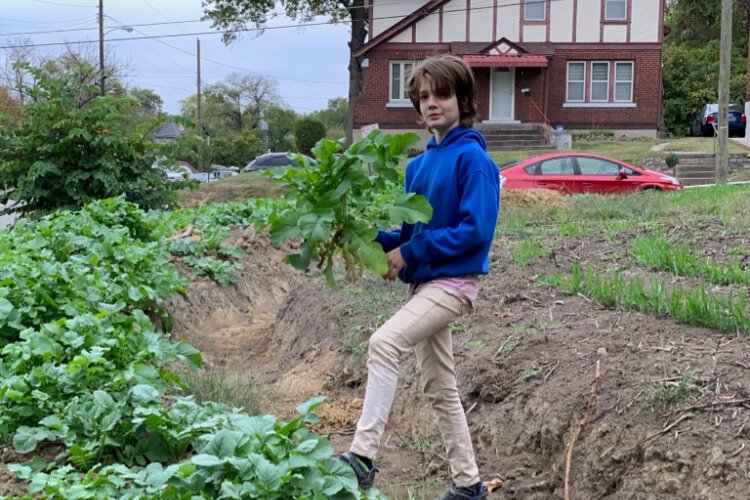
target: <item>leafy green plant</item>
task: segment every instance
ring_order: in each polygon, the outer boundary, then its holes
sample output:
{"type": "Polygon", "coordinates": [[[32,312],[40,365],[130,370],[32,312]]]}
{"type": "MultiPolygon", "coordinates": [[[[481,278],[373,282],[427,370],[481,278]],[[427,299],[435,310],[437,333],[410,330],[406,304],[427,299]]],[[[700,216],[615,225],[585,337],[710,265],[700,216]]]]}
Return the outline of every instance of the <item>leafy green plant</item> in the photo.
{"type": "Polygon", "coordinates": [[[0,127],[0,142],[3,153],[0,160],[0,205],[8,205],[0,213],[49,213],[56,209],[77,209],[91,201],[120,195],[144,208],[160,208],[175,204],[176,196],[160,170],[151,167],[159,153],[159,146],[149,140],[149,134],[164,118],[157,117],[142,123],[135,112],[139,102],[133,97],[90,97],[97,95],[96,87],[78,82],[85,81],[81,73],[91,69],[85,67],[61,77],[23,63],[22,67],[33,75],[34,83],[22,89],[30,98],[24,108],[24,121],[7,127],[0,127]]]}
{"type": "Polygon", "coordinates": [[[677,154],[673,153],[671,153],[665,156],[665,162],[668,168],[673,169],[676,167],[679,162],[680,158],[677,154]]]}
{"type": "Polygon", "coordinates": [[[433,212],[426,199],[413,193],[404,194],[387,204],[388,221],[370,220],[366,216],[371,210],[368,205],[381,192],[391,189],[391,185],[401,179],[396,167],[405,156],[410,146],[419,140],[415,133],[391,136],[376,130],[341,153],[341,143],[324,139],[318,142],[313,151],[317,164],[310,164],[303,157],[298,157],[299,166],[270,176],[289,187],[287,194],[289,205],[272,213],[269,217],[271,239],[276,244],[290,238],[300,238],[299,252],[287,256],[287,261],[298,269],[307,269],[313,260],[318,260],[317,267],[322,270],[329,285],[335,286],[333,271],[334,258],[341,257],[349,280],[355,281],[364,267],[381,276],[387,272],[386,258],[381,246],[374,241],[379,223],[384,226],[397,225],[404,221],[412,223],[429,221],[433,212]],[[368,163],[373,168],[371,176],[365,167],[368,163]]]}

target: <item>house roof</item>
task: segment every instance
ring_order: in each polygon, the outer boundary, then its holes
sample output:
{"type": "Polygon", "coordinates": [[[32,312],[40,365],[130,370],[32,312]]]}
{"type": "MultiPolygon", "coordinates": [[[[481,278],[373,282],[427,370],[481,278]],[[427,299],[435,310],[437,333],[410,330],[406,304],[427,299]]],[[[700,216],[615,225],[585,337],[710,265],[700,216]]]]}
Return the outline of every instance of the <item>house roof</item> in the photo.
{"type": "Polygon", "coordinates": [[[180,136],[182,132],[179,128],[176,123],[170,121],[161,126],[153,135],[153,139],[174,139],[180,136]]]}
{"type": "Polygon", "coordinates": [[[463,56],[464,61],[471,67],[548,67],[548,61],[546,57],[542,55],[530,55],[526,54],[518,55],[496,55],[474,54],[463,56]]]}
{"type": "Polygon", "coordinates": [[[426,17],[451,0],[431,0],[413,12],[407,15],[395,24],[378,35],[358,50],[353,56],[360,57],[381,44],[388,41],[406,29],[410,27],[426,17]]]}

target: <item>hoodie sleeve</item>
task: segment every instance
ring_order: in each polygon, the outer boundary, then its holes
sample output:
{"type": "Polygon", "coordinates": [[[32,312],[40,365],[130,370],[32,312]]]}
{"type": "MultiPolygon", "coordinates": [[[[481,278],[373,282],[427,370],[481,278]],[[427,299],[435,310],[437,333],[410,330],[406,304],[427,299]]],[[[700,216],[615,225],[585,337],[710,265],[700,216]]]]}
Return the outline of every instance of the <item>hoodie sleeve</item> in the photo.
{"type": "Polygon", "coordinates": [[[470,160],[481,164],[480,168],[473,169],[464,180],[458,201],[459,223],[454,226],[421,231],[401,246],[402,256],[407,264],[423,263],[454,258],[486,243],[493,237],[499,211],[499,180],[497,168],[489,158],[484,155],[475,157],[470,160]]]}
{"type": "Polygon", "coordinates": [[[395,248],[399,246],[401,230],[399,229],[395,229],[387,231],[383,230],[379,230],[375,241],[379,243],[383,249],[383,251],[387,253],[395,248]]]}

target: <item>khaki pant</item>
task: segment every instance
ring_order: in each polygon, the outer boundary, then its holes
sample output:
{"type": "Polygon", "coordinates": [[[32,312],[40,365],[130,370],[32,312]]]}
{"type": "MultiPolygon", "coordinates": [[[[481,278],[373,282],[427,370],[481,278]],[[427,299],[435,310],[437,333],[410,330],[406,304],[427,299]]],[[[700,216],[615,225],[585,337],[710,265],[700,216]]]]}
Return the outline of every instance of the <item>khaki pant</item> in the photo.
{"type": "Polygon", "coordinates": [[[458,393],[452,347],[450,324],[471,309],[469,302],[452,295],[437,287],[427,286],[422,289],[372,335],[369,341],[368,380],[362,412],[350,450],[357,454],[372,458],[376,456],[396,392],[400,362],[406,352],[414,348],[424,383],[424,391],[432,407],[437,413],[440,431],[450,465],[453,478],[458,486],[468,486],[479,482],[479,475],[465,414],[458,393]]]}

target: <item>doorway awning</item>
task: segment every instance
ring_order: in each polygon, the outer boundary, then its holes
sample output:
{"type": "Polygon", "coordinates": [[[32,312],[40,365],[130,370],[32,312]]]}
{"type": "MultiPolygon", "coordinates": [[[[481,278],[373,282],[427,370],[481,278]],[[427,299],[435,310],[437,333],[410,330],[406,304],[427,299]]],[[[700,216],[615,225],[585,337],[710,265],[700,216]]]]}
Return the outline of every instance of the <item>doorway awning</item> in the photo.
{"type": "Polygon", "coordinates": [[[476,54],[474,55],[464,55],[462,59],[471,67],[548,67],[548,61],[545,55],[532,55],[528,54],[518,55],[486,55],[476,54]]]}

